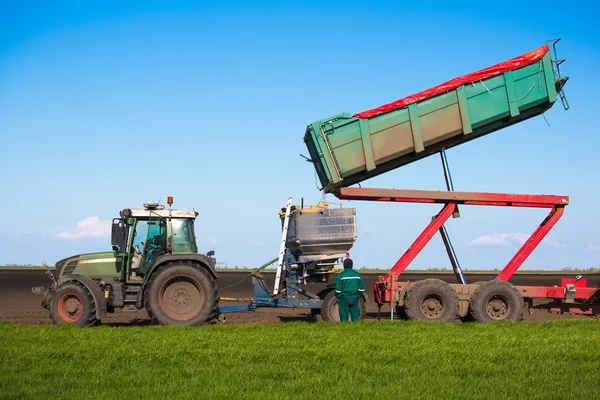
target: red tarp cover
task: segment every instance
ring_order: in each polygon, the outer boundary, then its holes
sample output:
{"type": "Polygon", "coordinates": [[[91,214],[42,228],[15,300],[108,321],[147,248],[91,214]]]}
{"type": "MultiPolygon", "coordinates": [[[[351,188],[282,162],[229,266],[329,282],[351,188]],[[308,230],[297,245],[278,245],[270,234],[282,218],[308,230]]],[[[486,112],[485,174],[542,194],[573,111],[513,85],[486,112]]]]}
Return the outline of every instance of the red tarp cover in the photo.
{"type": "Polygon", "coordinates": [[[435,87],[426,90],[416,94],[411,95],[397,101],[383,105],[377,108],[361,112],[354,115],[354,117],[363,118],[368,118],[392,111],[422,100],[447,92],[467,83],[475,82],[502,74],[508,71],[514,70],[534,63],[540,60],[549,50],[549,44],[522,55],[476,72],[453,79],[435,87]]]}

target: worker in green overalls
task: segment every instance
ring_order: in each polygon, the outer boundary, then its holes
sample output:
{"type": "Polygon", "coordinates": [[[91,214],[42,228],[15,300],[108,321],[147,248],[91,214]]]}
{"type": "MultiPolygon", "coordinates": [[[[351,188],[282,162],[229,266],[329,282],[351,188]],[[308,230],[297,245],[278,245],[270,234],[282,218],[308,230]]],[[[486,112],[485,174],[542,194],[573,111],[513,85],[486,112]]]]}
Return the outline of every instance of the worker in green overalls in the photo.
{"type": "Polygon", "coordinates": [[[353,322],[360,320],[360,314],[359,299],[363,296],[365,289],[364,282],[360,273],[359,273],[353,269],[353,262],[350,258],[346,258],[343,263],[344,271],[337,276],[336,283],[336,290],[335,294],[338,301],[338,307],[341,322],[347,322],[349,316],[353,322]]]}

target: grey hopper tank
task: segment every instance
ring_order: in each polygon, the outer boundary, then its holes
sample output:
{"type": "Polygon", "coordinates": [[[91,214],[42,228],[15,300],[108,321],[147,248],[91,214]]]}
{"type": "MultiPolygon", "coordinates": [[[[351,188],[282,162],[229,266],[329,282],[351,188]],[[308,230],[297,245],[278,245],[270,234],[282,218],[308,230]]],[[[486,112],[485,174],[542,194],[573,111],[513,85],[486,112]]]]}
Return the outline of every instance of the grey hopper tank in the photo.
{"type": "Polygon", "coordinates": [[[334,209],[313,207],[305,209],[296,208],[290,217],[286,242],[286,246],[294,256],[301,257],[323,255],[343,255],[351,249],[357,237],[356,222],[356,212],[354,208],[344,208],[334,209]]]}

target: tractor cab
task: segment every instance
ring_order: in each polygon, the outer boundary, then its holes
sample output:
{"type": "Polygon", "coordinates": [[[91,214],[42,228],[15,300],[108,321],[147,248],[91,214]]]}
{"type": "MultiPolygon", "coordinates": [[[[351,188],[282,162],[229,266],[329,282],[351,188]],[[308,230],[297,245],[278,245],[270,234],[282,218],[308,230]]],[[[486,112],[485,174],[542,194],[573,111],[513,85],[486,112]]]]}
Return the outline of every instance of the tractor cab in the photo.
{"type": "Polygon", "coordinates": [[[126,262],[127,281],[142,281],[149,271],[160,257],[171,254],[197,254],[198,250],[195,239],[194,228],[194,220],[198,214],[194,211],[183,211],[168,209],[157,203],[144,203],[144,209],[124,209],[120,214],[120,218],[113,219],[112,234],[112,243],[114,251],[125,256],[126,262]]]}

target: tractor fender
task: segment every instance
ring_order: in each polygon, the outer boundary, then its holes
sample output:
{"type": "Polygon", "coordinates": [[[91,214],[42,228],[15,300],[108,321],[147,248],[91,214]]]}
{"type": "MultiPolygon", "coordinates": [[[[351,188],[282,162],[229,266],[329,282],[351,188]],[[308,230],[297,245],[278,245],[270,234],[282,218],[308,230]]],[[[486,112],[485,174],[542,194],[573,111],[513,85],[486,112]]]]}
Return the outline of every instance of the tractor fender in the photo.
{"type": "Polygon", "coordinates": [[[76,274],[66,274],[63,276],[70,279],[78,282],[84,285],[90,292],[96,305],[96,318],[99,320],[105,319],[107,311],[107,306],[103,291],[100,288],[97,283],[88,277],[76,274]]]}
{"type": "Polygon", "coordinates": [[[192,261],[198,263],[202,265],[210,272],[214,279],[218,279],[217,273],[212,264],[210,260],[206,255],[202,254],[167,254],[169,255],[164,255],[156,259],[145,275],[144,284],[146,283],[154,271],[161,265],[169,262],[184,261],[192,261]]]}

